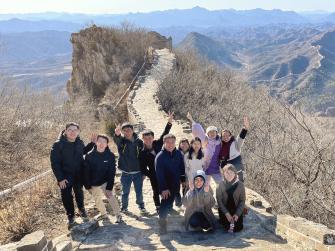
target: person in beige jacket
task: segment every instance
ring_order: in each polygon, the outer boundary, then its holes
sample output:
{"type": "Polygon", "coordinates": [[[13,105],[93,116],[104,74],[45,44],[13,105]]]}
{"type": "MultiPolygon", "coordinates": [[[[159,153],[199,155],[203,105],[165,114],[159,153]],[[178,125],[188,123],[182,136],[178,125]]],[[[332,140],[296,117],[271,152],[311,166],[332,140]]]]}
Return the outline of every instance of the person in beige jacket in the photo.
{"type": "Polygon", "coordinates": [[[185,227],[188,231],[190,227],[194,230],[206,231],[215,230],[215,225],[216,219],[212,211],[212,209],[215,204],[215,200],[211,191],[210,190],[209,185],[206,181],[206,176],[204,171],[199,170],[194,173],[193,180],[189,181],[189,185],[190,189],[186,194],[183,199],[183,203],[186,208],[185,215],[185,227]]]}
{"type": "Polygon", "coordinates": [[[228,164],[222,168],[223,181],[219,185],[216,191],[217,202],[219,206],[219,213],[220,221],[223,225],[224,229],[228,231],[229,230],[235,232],[241,231],[243,228],[243,210],[245,206],[246,195],[245,191],[245,187],[243,182],[239,180],[239,177],[236,168],[232,164],[228,164]]]}

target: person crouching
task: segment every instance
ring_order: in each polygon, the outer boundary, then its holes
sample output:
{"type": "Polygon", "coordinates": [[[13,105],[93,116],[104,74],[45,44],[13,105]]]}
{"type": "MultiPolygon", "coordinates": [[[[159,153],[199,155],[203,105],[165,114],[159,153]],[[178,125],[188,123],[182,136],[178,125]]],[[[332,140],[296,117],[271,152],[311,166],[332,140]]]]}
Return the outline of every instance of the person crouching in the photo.
{"type": "Polygon", "coordinates": [[[212,211],[212,209],[215,204],[215,200],[212,193],[210,191],[209,185],[206,181],[206,173],[202,170],[197,170],[194,174],[194,179],[189,181],[189,186],[190,188],[183,199],[183,203],[186,208],[185,215],[185,226],[188,231],[190,226],[194,230],[206,231],[215,230],[215,217],[212,211]]]}

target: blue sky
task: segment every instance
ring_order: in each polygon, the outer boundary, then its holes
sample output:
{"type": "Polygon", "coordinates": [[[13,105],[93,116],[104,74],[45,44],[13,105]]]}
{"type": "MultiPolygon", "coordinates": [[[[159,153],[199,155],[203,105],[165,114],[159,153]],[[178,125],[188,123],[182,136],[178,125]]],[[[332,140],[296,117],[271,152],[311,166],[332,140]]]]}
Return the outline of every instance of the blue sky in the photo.
{"type": "Polygon", "coordinates": [[[156,10],[179,9],[191,8],[195,6],[200,6],[209,9],[227,9],[231,8],[238,9],[252,9],[256,8],[271,9],[277,9],[301,11],[320,10],[335,11],[335,0],[233,0],[235,1],[229,0],[0,0],[0,13],[18,13],[41,12],[49,11],[62,12],[98,13],[117,13],[140,12],[148,12],[156,10]]]}

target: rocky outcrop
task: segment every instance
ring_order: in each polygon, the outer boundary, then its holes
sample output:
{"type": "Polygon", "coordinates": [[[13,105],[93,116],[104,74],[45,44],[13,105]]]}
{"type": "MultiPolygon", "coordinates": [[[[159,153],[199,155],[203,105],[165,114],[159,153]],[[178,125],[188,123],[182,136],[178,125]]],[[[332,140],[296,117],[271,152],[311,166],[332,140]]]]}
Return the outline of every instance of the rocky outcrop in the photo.
{"type": "Polygon", "coordinates": [[[79,93],[86,92],[95,99],[99,101],[105,94],[108,87],[122,83],[130,83],[132,79],[141,67],[144,61],[144,56],[149,47],[159,48],[169,46],[171,47],[171,39],[167,39],[155,32],[148,32],[142,29],[129,27],[123,27],[119,29],[111,28],[104,28],[93,25],[93,26],[72,34],[71,41],[73,45],[72,68],[73,68],[71,78],[67,84],[67,90],[71,98],[74,97],[79,93]]]}

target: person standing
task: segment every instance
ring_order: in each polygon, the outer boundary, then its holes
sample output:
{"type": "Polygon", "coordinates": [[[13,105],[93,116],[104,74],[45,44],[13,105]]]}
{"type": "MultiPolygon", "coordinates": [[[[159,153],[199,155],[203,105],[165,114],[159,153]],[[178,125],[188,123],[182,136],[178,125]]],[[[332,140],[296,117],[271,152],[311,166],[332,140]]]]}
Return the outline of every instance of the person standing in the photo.
{"type": "Polygon", "coordinates": [[[180,187],[180,182],[185,183],[185,170],[183,156],[181,152],[176,149],[176,137],[172,134],[168,134],[163,137],[164,146],[162,151],[156,156],[155,163],[156,174],[158,182],[159,191],[161,195],[161,203],[159,213],[159,217],[160,233],[164,235],[167,231],[167,223],[166,219],[173,206],[173,204],[176,195],[179,191],[180,187]]]}
{"type": "Polygon", "coordinates": [[[244,182],[245,176],[244,171],[245,173],[244,167],[241,156],[241,150],[246,136],[249,128],[249,121],[247,117],[245,117],[244,120],[243,127],[241,131],[237,137],[235,138],[229,130],[223,130],[221,134],[222,144],[221,143],[221,148],[219,156],[219,158],[221,162],[221,167],[223,167],[227,164],[233,164],[237,170],[239,176],[239,180],[243,182],[244,182]]]}
{"type": "Polygon", "coordinates": [[[115,130],[114,141],[118,148],[119,157],[118,164],[118,168],[122,171],[121,178],[122,190],[121,205],[122,203],[121,211],[124,213],[128,213],[128,207],[129,195],[132,182],[134,185],[136,196],[136,203],[138,206],[142,215],[147,214],[143,200],[143,194],[142,190],[143,186],[143,178],[146,177],[142,175],[139,158],[141,149],[143,148],[143,142],[134,131],[133,125],[128,122],[126,122],[121,125],[123,126],[118,125],[115,130]],[[121,134],[122,131],[123,137],[121,134]]]}
{"type": "Polygon", "coordinates": [[[122,219],[119,206],[117,201],[113,193],[113,189],[115,177],[116,170],[115,163],[115,156],[110,150],[108,146],[109,140],[108,136],[103,134],[97,135],[96,146],[90,152],[86,154],[84,162],[85,184],[86,189],[91,193],[95,201],[95,203],[100,213],[100,219],[108,219],[107,211],[105,205],[103,201],[103,194],[106,197],[113,210],[113,211],[117,218],[116,222],[121,224],[122,219]]]}
{"type": "Polygon", "coordinates": [[[191,121],[192,125],[192,133],[194,137],[199,137],[203,144],[204,152],[204,159],[205,163],[204,166],[204,170],[207,176],[209,184],[210,182],[210,178],[213,178],[217,186],[222,181],[222,177],[220,171],[219,155],[221,147],[221,140],[218,134],[218,129],[214,126],[209,126],[206,130],[206,134],[202,126],[194,121],[190,113],[188,113],[187,118],[191,121]]]}
{"type": "Polygon", "coordinates": [[[154,140],[154,132],[150,130],[143,131],[142,135],[142,139],[144,143],[144,146],[140,153],[140,162],[142,174],[143,175],[147,176],[150,180],[151,185],[153,193],[153,198],[156,208],[157,213],[159,213],[160,202],[158,185],[155,168],[155,159],[158,153],[162,150],[163,144],[163,137],[169,133],[172,126],[173,118],[174,113],[169,113],[169,117],[168,122],[166,125],[163,133],[158,140],[154,140]]]}
{"type": "Polygon", "coordinates": [[[68,219],[68,228],[71,228],[75,223],[75,212],[72,191],[74,192],[76,202],[80,215],[84,220],[88,219],[84,205],[83,180],[82,181],[83,169],[83,157],[84,153],[93,147],[94,143],[89,144],[86,148],[83,141],[79,138],[80,128],[77,123],[72,122],[65,125],[65,130],[61,132],[57,140],[53,145],[50,154],[51,167],[61,190],[61,196],[64,208],[65,208],[68,219]]]}

